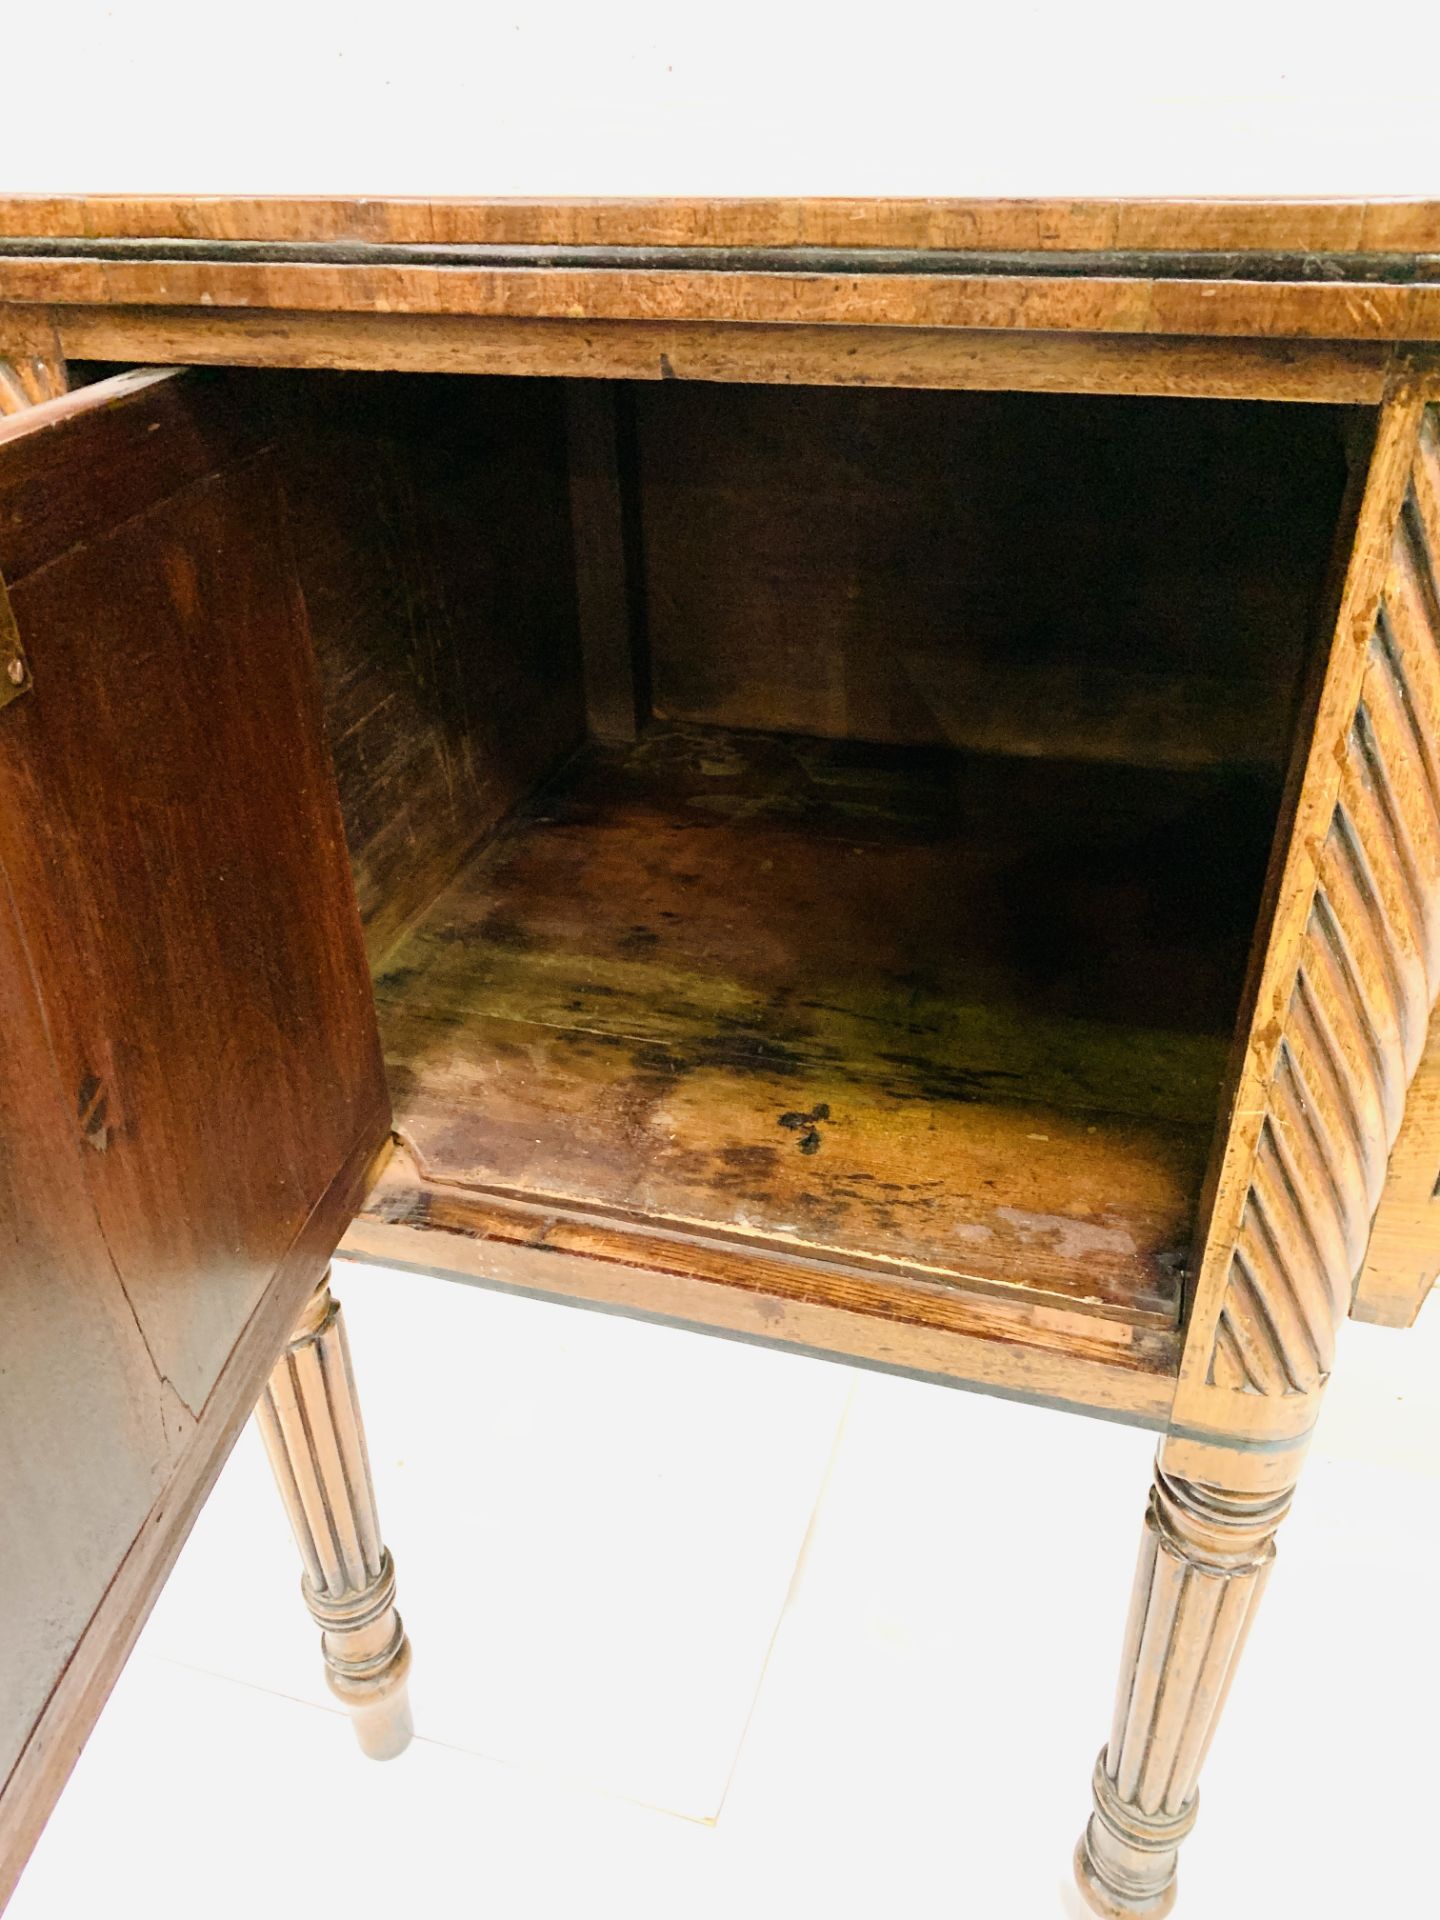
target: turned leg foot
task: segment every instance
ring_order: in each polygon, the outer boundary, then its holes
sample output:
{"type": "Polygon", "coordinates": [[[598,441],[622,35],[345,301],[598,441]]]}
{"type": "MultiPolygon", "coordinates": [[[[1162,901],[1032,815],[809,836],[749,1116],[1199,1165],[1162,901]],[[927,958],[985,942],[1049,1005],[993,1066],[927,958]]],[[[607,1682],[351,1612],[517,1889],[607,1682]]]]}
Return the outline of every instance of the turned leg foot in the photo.
{"type": "Polygon", "coordinates": [[[1273,1535],[1289,1504],[1291,1488],[1277,1494],[1237,1493],[1167,1475],[1162,1448],[1144,1531],[1110,1740],[1096,1763],[1093,1813],[1075,1854],[1076,1877],[1092,1908],[1108,1920],[1168,1914],[1174,1903],[1177,1851],[1197,1816],[1199,1773],[1274,1554],[1273,1535]]]}
{"type": "Polygon", "coordinates": [[[411,1652],[396,1606],[393,1562],[381,1539],[369,1464],[343,1321],[326,1277],[303,1312],[287,1350],[274,1369],[257,1410],[257,1418],[303,1561],[302,1593],[319,1628],[330,1689],[349,1711],[361,1748],[374,1759],[392,1758],[404,1750],[413,1734],[406,1686],[411,1652]]]}

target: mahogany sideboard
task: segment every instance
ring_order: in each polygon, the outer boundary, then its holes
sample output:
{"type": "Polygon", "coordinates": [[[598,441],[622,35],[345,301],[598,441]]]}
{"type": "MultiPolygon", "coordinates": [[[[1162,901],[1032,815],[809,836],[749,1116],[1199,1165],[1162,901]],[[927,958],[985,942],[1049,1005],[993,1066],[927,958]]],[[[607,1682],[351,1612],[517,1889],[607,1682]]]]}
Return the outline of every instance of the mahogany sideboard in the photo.
{"type": "Polygon", "coordinates": [[[237,1429],[259,1402],[334,1684],[373,1753],[404,1746],[407,1660],[328,1263],[336,1249],[1134,1422],[1161,1435],[1116,1699],[1075,1867],[1100,1914],[1165,1913],[1202,1766],[1316,1419],[1343,1316],[1408,1325],[1440,1254],[1440,204],[1419,202],[451,201],[34,198],[0,201],[0,1451],[4,1464],[0,1893],[13,1882],[237,1429]]]}

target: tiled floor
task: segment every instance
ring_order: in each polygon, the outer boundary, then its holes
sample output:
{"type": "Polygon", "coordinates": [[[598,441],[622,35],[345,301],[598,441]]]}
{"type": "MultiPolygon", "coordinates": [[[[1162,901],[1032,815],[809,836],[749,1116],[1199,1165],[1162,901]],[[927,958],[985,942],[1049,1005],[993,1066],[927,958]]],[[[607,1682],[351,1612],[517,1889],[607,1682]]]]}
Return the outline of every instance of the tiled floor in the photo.
{"type": "MultiPolygon", "coordinates": [[[[325,1693],[292,1548],[255,1434],[246,1433],[208,1506],[11,1905],[11,1920],[144,1912],[149,1920],[474,1915],[513,1920],[621,1913],[629,1920],[714,1920],[813,1913],[1040,1920],[1080,1914],[1067,1872],[1108,1710],[1151,1449],[1146,1434],[663,1329],[373,1269],[339,1268],[384,1516],[415,1651],[416,1744],[390,1767],[362,1761],[325,1693]]],[[[1349,1328],[1318,1442],[1206,1781],[1204,1814],[1185,1861],[1181,1917],[1423,1913],[1432,1895],[1440,1590],[1440,1309],[1410,1337],[1349,1328]]]]}

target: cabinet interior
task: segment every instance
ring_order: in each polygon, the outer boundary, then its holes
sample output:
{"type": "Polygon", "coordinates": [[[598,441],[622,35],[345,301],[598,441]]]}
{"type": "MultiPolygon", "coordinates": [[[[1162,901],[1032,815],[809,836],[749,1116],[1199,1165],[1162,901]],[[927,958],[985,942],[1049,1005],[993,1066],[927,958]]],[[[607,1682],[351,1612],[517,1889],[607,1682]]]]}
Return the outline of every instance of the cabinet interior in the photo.
{"type": "Polygon", "coordinates": [[[1344,413],[1320,407],[1211,401],[414,376],[250,373],[272,406],[375,987],[398,1134],[421,1180],[486,1210],[608,1222],[641,1265],[719,1244],[916,1288],[1017,1294],[1141,1327],[1174,1327],[1345,491],[1344,413]]]}

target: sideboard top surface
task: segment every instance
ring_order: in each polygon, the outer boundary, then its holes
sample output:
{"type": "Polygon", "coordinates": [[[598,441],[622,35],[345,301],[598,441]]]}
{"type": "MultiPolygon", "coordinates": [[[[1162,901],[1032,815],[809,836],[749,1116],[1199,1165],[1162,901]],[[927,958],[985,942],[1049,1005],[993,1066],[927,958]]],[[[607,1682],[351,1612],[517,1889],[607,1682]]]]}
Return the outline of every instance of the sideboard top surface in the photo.
{"type": "Polygon", "coordinates": [[[418,244],[663,247],[972,249],[1025,252],[1259,251],[1333,255],[1380,253],[1411,255],[1440,251],[1440,201],[1423,199],[1240,199],[1236,198],[1002,199],[805,197],[485,198],[223,196],[21,195],[0,198],[0,233],[7,237],[325,241],[418,244]]]}
{"type": "Polygon", "coordinates": [[[891,329],[1347,343],[1368,346],[1440,342],[1440,201],[777,199],[396,199],[44,196],[0,198],[0,303],[78,312],[106,309],[397,316],[439,320],[891,329]]]}

